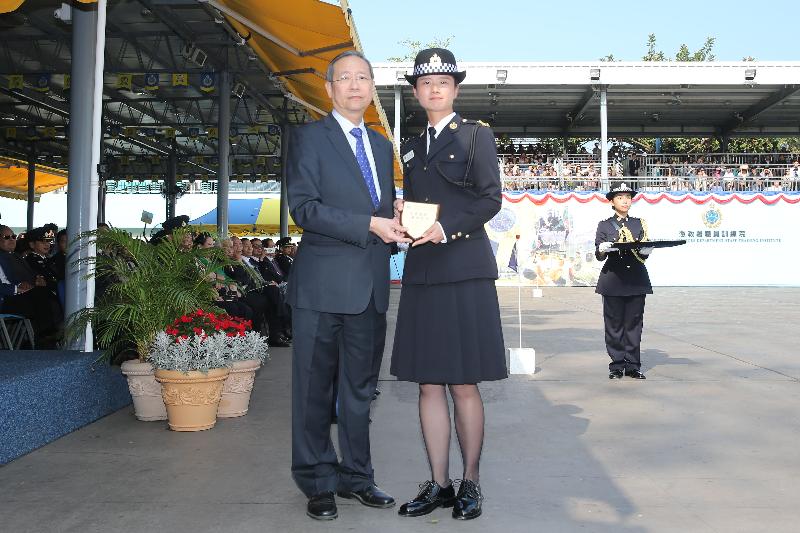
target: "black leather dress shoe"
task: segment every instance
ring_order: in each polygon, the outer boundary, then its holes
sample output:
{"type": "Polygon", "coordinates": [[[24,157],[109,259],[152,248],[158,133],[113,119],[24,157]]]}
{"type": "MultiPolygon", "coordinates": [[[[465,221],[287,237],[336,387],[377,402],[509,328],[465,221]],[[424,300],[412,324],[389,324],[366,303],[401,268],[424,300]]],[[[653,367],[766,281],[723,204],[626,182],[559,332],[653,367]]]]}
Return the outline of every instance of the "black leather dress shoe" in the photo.
{"type": "Polygon", "coordinates": [[[395,499],[374,484],[365,489],[357,491],[337,491],[338,496],[349,499],[354,498],[361,502],[365,506],[377,508],[389,508],[395,506],[395,499]]]}
{"type": "Polygon", "coordinates": [[[646,379],[646,376],[638,369],[628,369],[625,371],[625,375],[632,378],[637,379],[646,379]]]}
{"type": "Polygon", "coordinates": [[[333,492],[325,492],[312,496],[309,500],[307,506],[307,515],[312,518],[318,520],[332,520],[338,518],[338,513],[333,492]]]}
{"type": "Polygon", "coordinates": [[[479,485],[472,480],[464,479],[460,484],[458,493],[456,497],[452,514],[453,518],[463,520],[468,520],[476,518],[481,515],[482,511],[481,507],[483,498],[479,485]]]}
{"type": "Polygon", "coordinates": [[[613,370],[609,372],[609,379],[622,379],[623,377],[623,371],[621,370],[613,370]]]}
{"type": "Polygon", "coordinates": [[[401,505],[398,513],[400,516],[415,517],[426,515],[430,513],[438,507],[448,508],[454,505],[455,497],[455,491],[452,483],[446,487],[442,487],[436,482],[429,480],[420,485],[420,491],[416,497],[410,501],[401,505]]]}
{"type": "Polygon", "coordinates": [[[291,342],[287,339],[282,336],[275,337],[270,337],[267,344],[271,347],[291,347],[291,342]]]}

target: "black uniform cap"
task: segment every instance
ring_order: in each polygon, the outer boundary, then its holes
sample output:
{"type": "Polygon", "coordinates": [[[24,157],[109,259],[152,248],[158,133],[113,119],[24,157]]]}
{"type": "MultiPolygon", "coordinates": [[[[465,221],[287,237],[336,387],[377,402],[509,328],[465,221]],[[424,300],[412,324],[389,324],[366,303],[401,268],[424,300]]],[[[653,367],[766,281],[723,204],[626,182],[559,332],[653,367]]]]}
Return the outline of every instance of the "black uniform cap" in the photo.
{"type": "Polygon", "coordinates": [[[455,58],[452,52],[443,48],[429,48],[419,52],[416,57],[413,74],[404,76],[410,84],[415,86],[418,78],[427,75],[440,74],[451,75],[454,79],[456,84],[460,84],[464,79],[466,75],[466,71],[458,71],[455,58]]]}

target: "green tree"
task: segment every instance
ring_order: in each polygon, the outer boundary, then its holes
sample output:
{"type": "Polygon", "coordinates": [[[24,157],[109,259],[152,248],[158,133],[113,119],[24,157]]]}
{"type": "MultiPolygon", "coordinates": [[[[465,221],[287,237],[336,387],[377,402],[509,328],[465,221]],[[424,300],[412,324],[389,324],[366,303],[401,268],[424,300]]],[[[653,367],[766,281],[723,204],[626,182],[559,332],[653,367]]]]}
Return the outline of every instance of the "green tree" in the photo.
{"type": "Polygon", "coordinates": [[[422,42],[418,40],[406,39],[398,42],[399,45],[405,46],[407,50],[405,54],[401,56],[396,56],[387,58],[387,61],[392,62],[410,62],[414,60],[418,52],[421,50],[429,48],[448,48],[454,37],[455,36],[451,35],[443,38],[435,37],[423,46],[422,42]]]}

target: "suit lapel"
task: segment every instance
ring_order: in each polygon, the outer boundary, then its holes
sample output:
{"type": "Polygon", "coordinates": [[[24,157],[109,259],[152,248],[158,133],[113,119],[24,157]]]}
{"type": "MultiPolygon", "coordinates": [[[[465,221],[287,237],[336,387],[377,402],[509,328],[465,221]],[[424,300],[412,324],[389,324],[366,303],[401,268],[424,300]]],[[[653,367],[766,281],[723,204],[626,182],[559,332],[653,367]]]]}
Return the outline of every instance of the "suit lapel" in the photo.
{"type": "Polygon", "coordinates": [[[328,138],[336,150],[350,169],[350,173],[357,182],[357,187],[364,193],[371,204],[372,200],[365,181],[352,149],[346,136],[340,125],[333,116],[329,115],[324,119],[328,132],[328,138]]]}

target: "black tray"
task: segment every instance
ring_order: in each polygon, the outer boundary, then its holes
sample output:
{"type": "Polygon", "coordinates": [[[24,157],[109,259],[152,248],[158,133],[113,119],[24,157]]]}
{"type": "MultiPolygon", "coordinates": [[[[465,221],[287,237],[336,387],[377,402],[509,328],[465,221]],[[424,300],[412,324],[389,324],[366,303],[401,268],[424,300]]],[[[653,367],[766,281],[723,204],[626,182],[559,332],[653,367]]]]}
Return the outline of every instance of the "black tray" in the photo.
{"type": "Polygon", "coordinates": [[[680,239],[678,240],[665,240],[645,241],[623,242],[617,242],[613,243],[613,247],[622,250],[636,250],[647,247],[656,248],[667,248],[686,244],[686,239],[680,239]]]}

